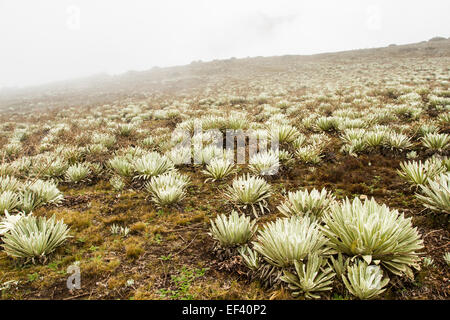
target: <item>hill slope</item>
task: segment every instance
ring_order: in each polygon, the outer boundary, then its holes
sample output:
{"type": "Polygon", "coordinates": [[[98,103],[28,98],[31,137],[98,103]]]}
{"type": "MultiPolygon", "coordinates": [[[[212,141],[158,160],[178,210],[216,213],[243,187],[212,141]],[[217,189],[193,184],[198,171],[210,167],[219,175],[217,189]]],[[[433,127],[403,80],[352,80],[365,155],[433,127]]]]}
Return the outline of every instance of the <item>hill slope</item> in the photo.
{"type": "Polygon", "coordinates": [[[269,77],[276,79],[283,78],[304,83],[305,87],[312,87],[318,83],[335,86],[346,85],[345,80],[352,77],[370,77],[375,81],[384,75],[387,68],[392,73],[394,67],[403,73],[409,64],[422,62],[423,69],[435,61],[450,62],[450,40],[443,40],[404,45],[303,56],[299,55],[291,55],[271,57],[257,57],[240,59],[217,60],[209,62],[193,63],[189,65],[164,68],[156,68],[146,71],[131,71],[117,76],[101,75],[21,89],[0,91],[0,109],[19,111],[42,105],[49,107],[92,105],[99,103],[111,103],[132,98],[145,98],[155,94],[183,94],[187,92],[201,92],[206,89],[222,88],[230,82],[240,86],[269,77]]]}

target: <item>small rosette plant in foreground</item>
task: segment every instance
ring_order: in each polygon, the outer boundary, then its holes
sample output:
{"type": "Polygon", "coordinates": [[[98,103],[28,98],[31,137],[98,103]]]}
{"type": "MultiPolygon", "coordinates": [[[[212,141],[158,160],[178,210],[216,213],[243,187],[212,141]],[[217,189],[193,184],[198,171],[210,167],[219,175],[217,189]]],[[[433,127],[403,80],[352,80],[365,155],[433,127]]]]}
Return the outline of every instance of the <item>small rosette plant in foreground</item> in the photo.
{"type": "Polygon", "coordinates": [[[210,180],[213,181],[221,180],[234,173],[237,170],[235,170],[233,162],[227,159],[219,158],[213,158],[210,162],[208,165],[207,163],[206,170],[201,171],[205,174],[209,176],[205,181],[206,182],[210,180]]]}
{"type": "Polygon", "coordinates": [[[373,265],[367,265],[367,263],[363,261],[359,261],[351,266],[347,266],[347,275],[342,275],[342,279],[349,292],[360,299],[372,299],[384,292],[386,290],[385,286],[389,283],[389,277],[383,277],[383,271],[379,266],[373,265]]]}
{"type": "Polygon", "coordinates": [[[4,234],[13,228],[18,221],[26,215],[22,212],[18,212],[20,213],[13,215],[12,213],[11,216],[7,210],[4,211],[5,217],[2,218],[0,222],[0,236],[4,234]]]}
{"type": "Polygon", "coordinates": [[[253,242],[255,250],[270,264],[279,268],[293,266],[295,261],[302,261],[308,254],[313,253],[323,254],[328,251],[327,245],[327,240],[320,231],[319,226],[315,221],[311,221],[308,217],[301,218],[294,216],[290,218],[277,219],[275,222],[269,222],[259,231],[255,242],[253,242]]]}
{"type": "Polygon", "coordinates": [[[450,214],[450,173],[445,173],[447,174],[442,174],[437,178],[435,180],[429,181],[428,185],[420,186],[422,194],[416,194],[416,197],[422,202],[425,207],[437,212],[441,212],[445,213],[450,214]]]}
{"type": "Polygon", "coordinates": [[[386,132],[380,131],[381,132],[375,131],[368,131],[364,136],[364,141],[367,146],[372,149],[375,149],[383,145],[387,135],[386,132]]]}
{"type": "Polygon", "coordinates": [[[283,124],[281,125],[272,125],[269,129],[269,136],[271,141],[276,141],[280,144],[291,143],[300,135],[299,130],[294,127],[290,125],[283,124]]]}
{"type": "Polygon", "coordinates": [[[397,170],[397,172],[402,178],[406,180],[410,183],[417,186],[425,184],[430,179],[432,179],[441,173],[445,171],[445,168],[441,162],[435,159],[430,159],[422,163],[423,162],[417,161],[419,162],[413,161],[400,163],[401,170],[397,170]]]}
{"type": "Polygon", "coordinates": [[[406,135],[394,132],[390,132],[386,134],[385,146],[394,151],[399,151],[401,152],[410,149],[412,146],[411,139],[407,136],[406,135]]]}
{"type": "Polygon", "coordinates": [[[0,193],[4,192],[5,191],[12,191],[16,192],[16,191],[20,190],[22,184],[21,183],[19,180],[12,176],[6,176],[8,175],[2,176],[0,174],[0,193]]]}
{"type": "Polygon", "coordinates": [[[450,135],[445,133],[428,133],[423,137],[421,138],[423,146],[425,146],[428,150],[436,152],[442,152],[448,150],[450,147],[450,135]]]}
{"type": "Polygon", "coordinates": [[[11,211],[17,207],[18,207],[20,203],[19,199],[19,195],[12,191],[3,191],[5,192],[0,192],[0,213],[4,212],[5,210],[10,211],[11,211]]]}
{"type": "Polygon", "coordinates": [[[115,175],[111,177],[109,181],[110,185],[112,186],[115,191],[119,191],[123,190],[125,186],[125,182],[123,178],[121,176],[115,175]]]}
{"type": "Polygon", "coordinates": [[[77,183],[82,182],[88,179],[88,177],[91,173],[92,172],[88,165],[81,163],[77,164],[76,164],[69,166],[65,174],[66,181],[72,183],[77,183]]]}
{"type": "Polygon", "coordinates": [[[20,194],[20,201],[19,208],[26,213],[29,213],[34,210],[34,209],[47,204],[53,204],[57,205],[61,203],[64,197],[62,193],[54,182],[50,181],[36,180],[36,181],[23,185],[23,190],[20,194]]]}
{"type": "Polygon", "coordinates": [[[249,168],[251,172],[257,175],[274,175],[278,173],[280,165],[279,157],[278,153],[274,152],[270,150],[271,151],[265,152],[260,152],[255,154],[250,157],[249,162],[249,168]]]}
{"type": "Polygon", "coordinates": [[[175,166],[186,165],[191,164],[192,152],[192,151],[190,146],[177,146],[166,152],[165,154],[172,162],[175,166]]]}
{"type": "Polygon", "coordinates": [[[135,178],[140,179],[147,180],[154,176],[158,176],[174,169],[174,165],[170,159],[166,155],[161,155],[156,152],[151,152],[140,157],[133,159],[132,164],[134,169],[137,173],[137,177],[136,175],[135,178]]]}
{"type": "Polygon", "coordinates": [[[174,171],[169,172],[156,177],[152,177],[150,181],[145,184],[145,189],[152,195],[152,199],[157,205],[161,207],[168,206],[178,203],[183,200],[186,194],[185,190],[189,183],[189,178],[174,171]]]}
{"type": "Polygon", "coordinates": [[[322,158],[321,153],[322,155],[322,150],[320,146],[316,145],[307,145],[296,150],[295,154],[298,159],[302,162],[315,165],[320,163],[322,158]]]}
{"type": "Polygon", "coordinates": [[[14,221],[13,227],[3,234],[2,240],[4,241],[3,247],[8,255],[14,258],[18,258],[25,259],[25,262],[46,262],[47,256],[51,253],[69,237],[69,228],[64,224],[62,220],[56,221],[54,216],[50,219],[28,215],[14,221]]]}
{"type": "Polygon", "coordinates": [[[265,210],[268,210],[266,199],[270,197],[272,193],[271,191],[271,187],[263,178],[246,175],[248,176],[243,176],[233,180],[232,185],[227,189],[226,195],[233,203],[244,208],[251,207],[254,215],[258,218],[257,210],[257,206],[263,214],[265,210]]]}
{"type": "Polygon", "coordinates": [[[109,160],[107,164],[110,169],[116,174],[122,177],[130,177],[132,176],[134,172],[134,168],[132,164],[126,157],[122,156],[115,156],[115,157],[109,160]]]}
{"type": "Polygon", "coordinates": [[[443,258],[444,260],[448,267],[449,265],[450,267],[450,252],[446,252],[443,256],[443,258]]]}
{"type": "Polygon", "coordinates": [[[284,215],[288,217],[295,215],[301,216],[306,215],[312,218],[319,218],[322,216],[323,212],[327,210],[329,206],[334,200],[334,196],[330,193],[329,194],[324,187],[321,192],[315,189],[310,192],[307,190],[299,190],[295,192],[289,192],[285,202],[278,207],[279,211],[284,215]]]}
{"type": "Polygon", "coordinates": [[[324,226],[322,230],[329,240],[329,244],[332,248],[349,256],[360,256],[369,264],[372,260],[379,263],[389,271],[397,275],[405,274],[413,278],[411,267],[419,270],[419,252],[423,247],[423,243],[416,228],[412,227],[411,218],[405,218],[396,210],[391,210],[385,205],[380,205],[373,199],[362,202],[356,197],[353,201],[346,199],[341,204],[337,203],[331,205],[330,211],[325,213],[323,217],[324,226]]]}
{"type": "Polygon", "coordinates": [[[332,278],[336,275],[328,263],[326,258],[321,257],[316,254],[310,254],[306,262],[294,260],[294,263],[296,274],[284,270],[284,274],[280,279],[288,284],[290,289],[293,290],[293,297],[304,294],[305,298],[312,299],[310,298],[320,299],[318,292],[328,291],[332,290],[332,278]]]}
{"type": "Polygon", "coordinates": [[[250,217],[246,217],[243,213],[240,217],[237,212],[233,211],[228,217],[223,214],[219,215],[215,219],[211,221],[210,235],[217,241],[220,247],[224,249],[236,247],[246,244],[252,237],[256,230],[255,221],[251,221],[250,217]]]}

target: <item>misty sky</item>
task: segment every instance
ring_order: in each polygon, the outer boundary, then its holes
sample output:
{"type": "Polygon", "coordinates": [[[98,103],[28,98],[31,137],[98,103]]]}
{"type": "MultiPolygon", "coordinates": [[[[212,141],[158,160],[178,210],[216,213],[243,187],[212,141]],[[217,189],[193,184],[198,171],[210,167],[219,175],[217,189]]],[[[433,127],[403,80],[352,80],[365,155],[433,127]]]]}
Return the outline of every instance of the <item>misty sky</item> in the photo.
{"type": "Polygon", "coordinates": [[[187,64],[194,60],[208,61],[233,57],[266,56],[289,54],[305,54],[384,46],[394,43],[402,44],[427,40],[434,36],[450,37],[450,0],[370,0],[316,0],[312,1],[292,0],[267,1],[263,0],[163,0],[0,0],[0,86],[25,86],[107,72],[111,74],[121,73],[130,70],[145,70],[155,66],[166,66],[187,64]]]}

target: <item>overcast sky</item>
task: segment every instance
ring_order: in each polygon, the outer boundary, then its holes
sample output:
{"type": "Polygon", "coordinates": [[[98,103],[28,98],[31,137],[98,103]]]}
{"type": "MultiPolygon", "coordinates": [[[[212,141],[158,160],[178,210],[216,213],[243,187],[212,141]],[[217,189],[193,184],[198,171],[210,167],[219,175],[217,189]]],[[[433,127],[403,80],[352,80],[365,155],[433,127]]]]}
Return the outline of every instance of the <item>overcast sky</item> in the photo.
{"type": "Polygon", "coordinates": [[[0,86],[25,86],[101,73],[117,74],[130,70],[145,70],[155,66],[167,66],[187,64],[194,60],[208,61],[233,57],[266,56],[289,54],[306,54],[385,46],[393,43],[402,44],[427,40],[435,35],[450,37],[450,0],[338,0],[272,0],[53,0],[0,0],[0,86]]]}

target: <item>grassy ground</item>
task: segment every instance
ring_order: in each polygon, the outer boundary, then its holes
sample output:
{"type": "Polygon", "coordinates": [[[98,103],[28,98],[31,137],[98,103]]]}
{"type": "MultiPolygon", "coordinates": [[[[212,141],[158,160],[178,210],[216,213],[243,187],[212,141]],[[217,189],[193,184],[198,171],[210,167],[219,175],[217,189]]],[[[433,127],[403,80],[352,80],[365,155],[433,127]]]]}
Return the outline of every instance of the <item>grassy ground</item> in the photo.
{"type": "MultiPolygon", "coordinates": [[[[244,267],[240,267],[238,257],[219,262],[212,252],[213,242],[208,234],[209,219],[220,213],[230,211],[232,206],[221,196],[227,182],[217,185],[203,183],[205,178],[192,170],[186,169],[181,171],[189,175],[194,183],[189,188],[190,197],[181,204],[180,208],[162,210],[157,208],[148,200],[145,192],[130,189],[118,194],[103,180],[93,182],[88,186],[60,185],[65,195],[64,205],[57,207],[46,207],[38,209],[34,214],[62,218],[71,228],[73,237],[53,254],[48,265],[17,266],[5,253],[1,253],[0,277],[4,280],[19,280],[19,284],[1,293],[4,299],[69,299],[73,298],[112,299],[248,299],[290,298],[289,294],[282,290],[272,291],[261,288],[257,281],[249,283],[244,267]],[[71,293],[66,287],[66,268],[75,261],[80,261],[82,289],[71,293]],[[113,223],[130,226],[130,235],[123,239],[118,235],[111,235],[109,228],[113,223]]],[[[448,297],[449,290],[448,281],[450,273],[442,256],[448,249],[449,236],[448,219],[425,212],[414,196],[414,192],[395,174],[399,161],[393,156],[367,155],[356,159],[348,156],[340,157],[319,167],[312,172],[308,166],[297,166],[293,170],[273,179],[271,183],[279,193],[305,187],[326,188],[333,191],[340,198],[364,195],[373,196],[376,200],[411,216],[425,242],[425,255],[434,259],[434,267],[420,271],[414,281],[399,284],[386,292],[385,297],[397,299],[440,299],[448,297]]],[[[259,222],[262,223],[280,216],[275,207],[281,203],[281,197],[272,197],[269,204],[272,213],[259,222]]]]}
{"type": "MultiPolygon", "coordinates": [[[[222,182],[207,183],[200,167],[186,166],[180,168],[180,172],[189,176],[192,182],[188,189],[188,195],[177,207],[161,209],[151,202],[141,183],[131,183],[121,192],[114,191],[109,182],[109,175],[105,174],[81,184],[60,183],[58,187],[64,194],[64,202],[59,206],[44,206],[33,212],[37,216],[56,216],[70,226],[72,237],[52,254],[45,264],[22,266],[0,250],[0,281],[3,285],[1,299],[292,299],[287,289],[270,290],[250,279],[238,256],[225,260],[218,259],[213,250],[214,242],[208,234],[211,219],[218,214],[231,212],[233,207],[222,194],[235,175],[222,182]],[[70,291],[66,288],[67,268],[76,261],[80,261],[81,289],[70,291]],[[111,234],[110,227],[114,224],[128,226],[131,232],[125,237],[111,234]]],[[[354,157],[340,153],[342,142],[337,133],[328,133],[330,139],[323,162],[317,167],[297,162],[292,167],[267,180],[275,190],[268,202],[270,214],[261,218],[258,225],[282,216],[277,209],[286,192],[305,187],[331,190],[339,200],[348,197],[372,197],[411,218],[424,240],[424,255],[434,259],[434,266],[417,272],[413,281],[392,277],[388,290],[380,298],[389,299],[448,299],[450,292],[450,270],[442,255],[449,250],[450,233],[447,216],[426,211],[414,196],[415,190],[397,175],[398,164],[406,159],[406,152],[390,152],[379,150],[354,157]]],[[[370,88],[370,95],[377,98],[380,105],[395,103],[397,96],[384,79],[387,71],[391,79],[401,76],[404,84],[415,85],[409,76],[419,67],[416,63],[409,70],[406,66],[416,61],[419,65],[432,60],[432,67],[422,74],[433,77],[423,85],[431,90],[440,86],[433,74],[448,74],[448,51],[445,57],[434,56],[429,60],[422,52],[419,61],[406,50],[404,57],[396,51],[392,69],[372,58],[371,63],[364,66],[365,52],[349,57],[344,53],[341,58],[347,62],[335,66],[336,56],[318,56],[304,65],[277,61],[271,69],[270,65],[255,71],[253,62],[249,62],[252,79],[256,79],[252,86],[243,79],[228,79],[224,70],[218,78],[207,78],[206,84],[198,79],[192,83],[178,82],[154,85],[145,98],[137,93],[128,93],[114,101],[117,111],[130,103],[148,102],[153,110],[161,109],[169,101],[190,100],[190,108],[204,114],[211,112],[210,108],[199,103],[199,99],[212,95],[217,96],[222,90],[240,95],[253,90],[269,74],[273,92],[278,85],[288,89],[291,81],[299,81],[283,98],[292,101],[304,101],[303,97],[314,92],[315,98],[303,105],[306,112],[318,110],[323,102],[330,103],[330,111],[346,103],[353,103],[360,90],[352,86],[357,82],[370,88]],[[327,100],[326,95],[320,96],[323,78],[337,83],[335,92],[339,99],[327,100]],[[289,78],[285,65],[296,66],[293,79],[289,78]],[[360,57],[360,66],[351,65],[352,57],[360,57]],[[339,74],[345,74],[349,80],[345,87],[339,74]],[[302,67],[309,72],[304,75],[299,72],[302,67]],[[379,82],[370,87],[371,80],[379,82]],[[317,71],[324,72],[316,78],[317,71]]],[[[103,117],[107,116],[96,109],[97,102],[74,108],[70,99],[61,101],[53,108],[22,112],[6,110],[0,114],[2,122],[11,124],[11,130],[21,123],[42,124],[61,120],[71,124],[71,132],[60,139],[60,143],[84,145],[76,137],[84,132],[72,120],[97,112],[103,117]]],[[[152,133],[161,128],[172,130],[183,119],[175,118],[162,120],[145,120],[140,126],[152,133]]],[[[260,105],[249,103],[236,103],[220,107],[223,112],[246,110],[252,119],[258,119],[260,105]]],[[[42,129],[34,132],[23,145],[22,155],[33,155],[37,153],[37,147],[47,131],[42,129]]],[[[351,297],[337,286],[332,294],[324,294],[323,299],[347,299],[351,297]]],[[[114,150],[137,144],[135,137],[119,138],[114,150]]],[[[439,115],[432,110],[423,116],[425,120],[435,119],[439,115]]],[[[299,124],[300,115],[292,114],[289,118],[295,125],[299,124]]],[[[102,162],[108,159],[109,155],[86,160],[102,162]]],[[[419,148],[419,160],[430,156],[419,148]]],[[[24,100],[23,104],[36,104],[40,99],[24,100]]],[[[6,145],[8,138],[0,135],[0,146],[6,145]]],[[[17,103],[17,97],[4,104],[10,107],[17,103]]],[[[391,125],[414,124],[399,120],[391,125]]],[[[249,171],[245,166],[241,166],[238,175],[249,171]]],[[[450,133],[449,127],[440,131],[450,133]]],[[[56,99],[44,98],[53,103],[56,99]]]]}

